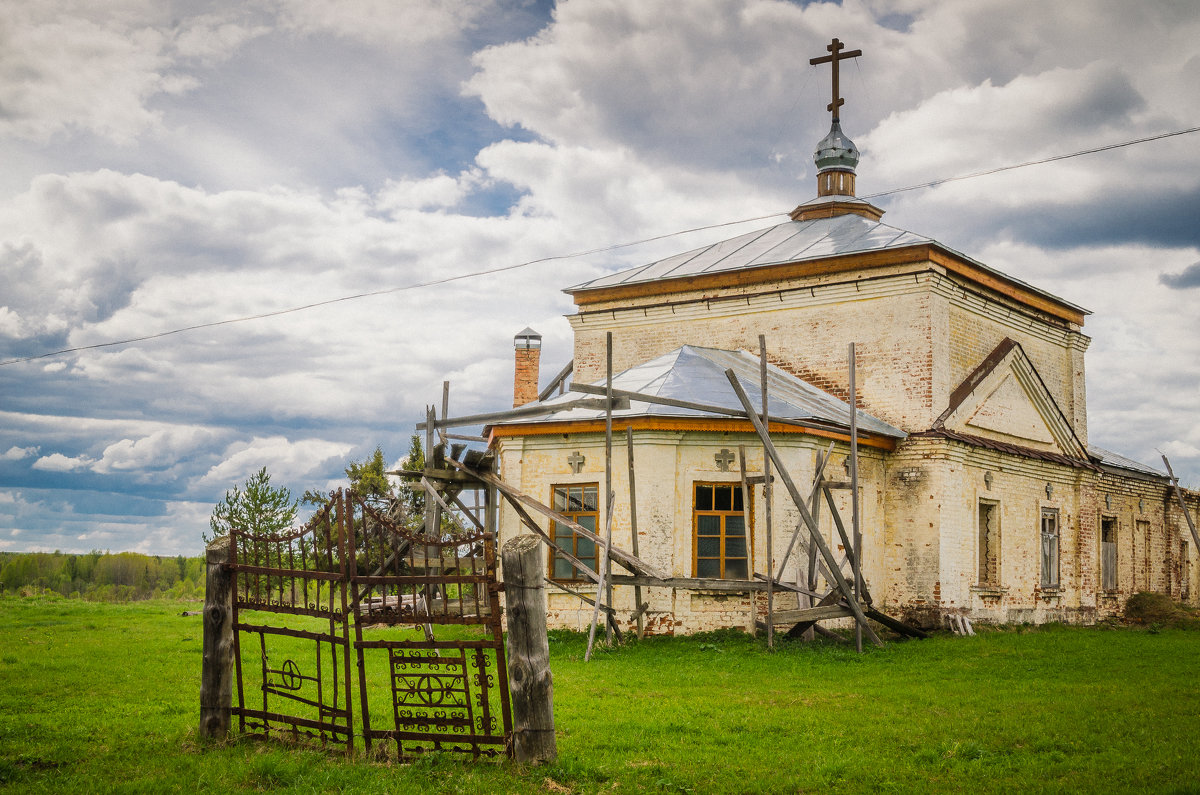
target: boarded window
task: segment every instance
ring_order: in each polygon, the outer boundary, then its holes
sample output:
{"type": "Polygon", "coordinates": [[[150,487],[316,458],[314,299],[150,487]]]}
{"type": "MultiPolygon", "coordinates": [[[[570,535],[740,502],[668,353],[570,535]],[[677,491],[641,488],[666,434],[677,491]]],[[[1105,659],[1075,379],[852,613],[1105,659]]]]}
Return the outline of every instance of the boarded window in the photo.
{"type": "MultiPolygon", "coordinates": [[[[596,533],[598,525],[598,484],[553,486],[552,508],[586,529],[596,533]]],[[[551,535],[559,547],[573,555],[593,570],[597,570],[597,549],[594,542],[578,534],[569,527],[551,522],[551,535]]],[[[550,578],[557,580],[590,580],[583,571],[578,568],[556,551],[552,551],[550,559],[550,578]]]]}
{"type": "Polygon", "coordinates": [[[1107,591],[1114,591],[1118,589],[1117,580],[1117,520],[1113,517],[1101,517],[1100,555],[1101,571],[1101,589],[1107,591]]]}
{"type": "Polygon", "coordinates": [[[1000,551],[1001,547],[1000,524],[1000,513],[998,503],[982,501],[979,503],[978,520],[978,584],[988,586],[1000,586],[1000,551]]]}
{"type": "Polygon", "coordinates": [[[749,536],[747,532],[745,507],[740,484],[696,483],[694,487],[693,519],[694,535],[694,575],[699,578],[746,579],[749,575],[749,536]]]}
{"type": "Polygon", "coordinates": [[[1059,572],[1059,548],[1060,544],[1059,521],[1059,514],[1057,509],[1044,508],[1041,512],[1041,588],[1056,588],[1060,587],[1059,572]]]}
{"type": "Polygon", "coordinates": [[[1150,522],[1143,520],[1138,520],[1134,523],[1136,528],[1135,539],[1139,554],[1135,554],[1136,572],[1136,587],[1142,591],[1151,591],[1151,563],[1150,559],[1151,539],[1151,533],[1150,522]]]}

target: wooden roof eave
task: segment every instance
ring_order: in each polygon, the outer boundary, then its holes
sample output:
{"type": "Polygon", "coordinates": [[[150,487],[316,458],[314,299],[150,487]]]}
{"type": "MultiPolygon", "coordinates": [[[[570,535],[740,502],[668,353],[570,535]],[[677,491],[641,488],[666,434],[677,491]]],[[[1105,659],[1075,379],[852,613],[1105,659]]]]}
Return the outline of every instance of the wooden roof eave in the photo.
{"type": "MultiPolygon", "coordinates": [[[[630,418],[614,418],[614,424],[627,425],[638,431],[730,432],[756,435],[753,425],[746,419],[716,417],[706,418],[643,416],[630,418]]],[[[574,433],[604,433],[606,422],[602,419],[527,422],[490,426],[483,433],[489,437],[489,447],[501,439],[574,433]]],[[[849,443],[849,432],[821,427],[771,422],[768,429],[770,433],[806,435],[849,443]]],[[[858,440],[860,446],[874,448],[890,452],[895,449],[898,440],[884,436],[865,433],[859,429],[858,440]]]]}

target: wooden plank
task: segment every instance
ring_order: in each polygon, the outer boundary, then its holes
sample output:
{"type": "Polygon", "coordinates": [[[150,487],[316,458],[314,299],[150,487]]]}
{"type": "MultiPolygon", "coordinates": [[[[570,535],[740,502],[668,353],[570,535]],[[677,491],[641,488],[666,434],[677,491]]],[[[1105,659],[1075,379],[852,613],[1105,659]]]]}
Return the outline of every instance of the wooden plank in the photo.
{"type": "MultiPolygon", "coordinates": [[[[847,552],[853,551],[851,562],[854,589],[857,600],[862,598],[863,582],[861,567],[861,550],[862,544],[858,498],[857,404],[856,381],[856,359],[854,342],[850,342],[848,347],[849,379],[850,449],[850,465],[852,520],[852,545],[843,545],[847,552]]],[[[861,653],[862,649],[862,624],[855,628],[856,650],[861,653]]]]}
{"type": "MultiPolygon", "coordinates": [[[[763,473],[763,484],[765,532],[767,551],[766,557],[767,643],[769,649],[774,649],[774,586],[772,581],[774,541],[773,536],[773,500],[772,479],[770,469],[770,461],[764,450],[763,473]]],[[[759,346],[760,372],[761,420],[767,422],[769,416],[768,407],[768,387],[766,342],[765,335],[758,335],[759,346]]],[[[751,566],[751,580],[755,579],[751,566]]],[[[747,476],[743,471],[743,482],[747,476]]],[[[753,595],[750,602],[753,604],[753,595]]]]}
{"type": "MultiPolygon", "coordinates": [[[[425,422],[419,423],[415,426],[417,430],[428,430],[432,422],[432,427],[439,430],[452,427],[487,425],[530,416],[535,416],[550,413],[546,406],[534,404],[505,411],[447,418],[440,420],[427,418],[425,422]]],[[[554,411],[563,411],[573,408],[587,408],[602,409],[605,405],[604,401],[591,398],[582,398],[558,404],[554,407],[554,411]]],[[[628,408],[628,403],[618,400],[614,406],[615,409],[628,408]]]]}
{"type": "Polygon", "coordinates": [[[563,386],[566,378],[573,372],[573,358],[552,378],[548,384],[538,395],[537,400],[543,401],[550,397],[553,392],[563,386]]]}
{"type": "Polygon", "coordinates": [[[901,634],[922,639],[930,637],[928,633],[907,623],[894,618],[873,607],[868,607],[866,613],[870,618],[887,627],[901,634]]]}
{"type": "MultiPolygon", "coordinates": [[[[612,415],[613,403],[612,390],[613,368],[613,348],[612,331],[607,331],[606,336],[606,383],[605,406],[605,489],[607,504],[605,528],[605,544],[606,550],[612,547],[611,529],[612,525],[612,513],[615,502],[615,494],[612,487],[612,415]]],[[[607,590],[605,596],[610,609],[613,603],[612,568],[611,559],[606,554],[606,563],[603,574],[607,579],[607,590]]],[[[611,627],[606,623],[606,642],[611,646],[613,638],[611,627]]],[[[601,599],[601,594],[597,593],[597,600],[601,599]]]]}
{"type": "MultiPolygon", "coordinates": [[[[633,444],[633,431],[631,425],[626,425],[626,440],[628,464],[629,505],[630,515],[631,547],[632,555],[639,556],[638,529],[636,501],[635,474],[633,444]]],[[[642,602],[641,586],[634,586],[635,603],[638,607],[635,617],[636,622],[637,636],[640,639],[644,637],[644,622],[643,615],[648,605],[642,602]]]]}
{"type": "MultiPolygon", "coordinates": [[[[610,542],[601,546],[601,555],[598,566],[600,577],[598,582],[596,599],[593,604],[594,608],[588,636],[588,640],[584,658],[585,663],[590,660],[599,613],[600,604],[605,588],[605,579],[609,561],[609,552],[611,544],[611,525],[614,502],[613,495],[610,490],[608,497],[606,511],[605,533],[610,542]]],[[[608,573],[608,588],[611,589],[611,573],[608,573]]],[[[611,635],[609,641],[611,645],[611,635]]]]}
{"type": "MultiPolygon", "coordinates": [[[[842,543],[845,554],[844,559],[849,562],[853,571],[857,557],[851,548],[846,529],[837,510],[830,491],[823,488],[824,495],[832,513],[832,517],[842,543]]],[[[873,603],[864,583],[860,589],[860,600],[868,604],[873,603]]]]}
{"type": "Polygon", "coordinates": [[[776,610],[774,616],[774,620],[776,625],[810,622],[840,618],[854,617],[854,612],[850,607],[843,604],[818,606],[793,610],[776,610]]]}
{"type": "MultiPolygon", "coordinates": [[[[740,487],[743,498],[743,521],[745,537],[747,548],[747,580],[754,580],[754,563],[751,515],[751,493],[747,480],[745,445],[739,444],[738,449],[738,455],[740,478],[740,487]]],[[[756,606],[752,595],[749,601],[748,622],[747,631],[753,637],[756,632],[756,606]]]]}
{"type": "MultiPolygon", "coordinates": [[[[688,409],[702,412],[744,419],[748,417],[746,411],[726,407],[652,395],[614,388],[612,398],[688,409]]],[[[845,432],[845,427],[839,424],[814,420],[803,420],[772,416],[768,418],[770,423],[800,427],[845,432]]],[[[605,395],[605,388],[593,385],[574,382],[570,385],[570,391],[588,394],[605,395]]]]}
{"type": "Polygon", "coordinates": [[[792,479],[768,434],[766,427],[753,411],[749,399],[732,369],[726,369],[725,374],[735,393],[746,409],[748,416],[778,472],[778,476],[785,486],[805,523],[809,527],[811,538],[816,543],[830,570],[839,589],[848,601],[858,623],[864,626],[864,632],[876,646],[883,646],[883,643],[869,626],[860,606],[854,598],[851,586],[843,576],[831,551],[823,538],[811,515],[803,498],[792,479]]]}
{"type": "MultiPolygon", "coordinates": [[[[449,461],[452,465],[473,477],[494,487],[508,498],[511,502],[516,501],[558,523],[570,528],[576,533],[598,544],[604,544],[603,539],[598,535],[509,485],[494,474],[471,469],[458,462],[449,461]]],[[[639,558],[615,546],[611,550],[612,559],[631,572],[661,579],[666,576],[657,569],[639,558]]]]}

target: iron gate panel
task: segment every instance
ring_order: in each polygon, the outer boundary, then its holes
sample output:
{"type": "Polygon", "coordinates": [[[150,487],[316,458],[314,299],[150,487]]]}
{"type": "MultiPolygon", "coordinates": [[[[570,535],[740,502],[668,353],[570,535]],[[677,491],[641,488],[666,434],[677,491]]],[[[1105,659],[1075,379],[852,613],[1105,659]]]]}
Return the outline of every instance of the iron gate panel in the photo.
{"type": "Polygon", "coordinates": [[[363,673],[385,659],[391,686],[387,711],[376,709],[364,677],[360,675],[360,709],[365,747],[370,751],[376,739],[391,742],[399,759],[432,750],[469,753],[475,756],[509,753],[512,731],[504,647],[497,597],[499,590],[494,536],[480,529],[441,532],[436,538],[398,526],[364,503],[360,520],[353,525],[351,575],[358,669],[363,673]],[[373,640],[364,638],[363,629],[380,624],[423,632],[425,640],[373,640]],[[481,626],[485,638],[435,641],[433,627],[437,625],[481,626]],[[391,725],[387,729],[372,724],[379,714],[389,715],[391,725]]]}
{"type": "Polygon", "coordinates": [[[350,697],[350,659],[345,550],[341,503],[333,498],[301,530],[277,535],[255,535],[239,527],[231,530],[230,565],[233,572],[233,625],[237,702],[232,711],[242,732],[262,736],[283,736],[353,749],[353,712],[350,697]],[[245,622],[246,612],[254,615],[255,623],[245,622]]]}
{"type": "Polygon", "coordinates": [[[258,536],[236,529],[231,534],[230,564],[234,580],[233,614],[237,695],[233,712],[243,733],[310,740],[352,751],[358,734],[369,752],[386,753],[392,746],[400,759],[431,750],[463,752],[478,756],[510,753],[512,730],[504,647],[500,618],[494,535],[481,529],[444,532],[433,539],[399,524],[349,492],[339,491],[302,529],[288,534],[258,536]],[[434,638],[434,625],[478,626],[484,635],[457,640],[434,638]],[[414,630],[420,640],[371,637],[380,627],[414,630]],[[356,728],[350,695],[357,689],[361,728],[356,728]],[[385,682],[369,681],[368,670],[386,669],[385,682]],[[389,719],[373,728],[372,715],[389,719]],[[252,611],[255,623],[243,621],[252,611]]]}

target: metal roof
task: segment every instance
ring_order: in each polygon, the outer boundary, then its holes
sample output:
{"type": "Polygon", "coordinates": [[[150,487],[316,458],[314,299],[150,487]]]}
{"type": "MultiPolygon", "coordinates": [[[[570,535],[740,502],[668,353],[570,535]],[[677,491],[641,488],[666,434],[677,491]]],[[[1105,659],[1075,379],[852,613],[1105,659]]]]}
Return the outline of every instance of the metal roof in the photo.
{"type": "Polygon", "coordinates": [[[1103,466],[1128,470],[1160,478],[1167,478],[1167,473],[1150,466],[1143,464],[1111,451],[1089,444],[1088,449],[1089,454],[1103,466]]]}
{"type": "MultiPolygon", "coordinates": [[[[616,389],[740,410],[742,406],[724,373],[726,369],[732,369],[755,406],[762,404],[759,383],[760,358],[747,352],[713,349],[687,345],[614,375],[612,386],[616,389]]],[[[849,404],[768,363],[768,414],[773,417],[811,421],[841,428],[849,428],[849,404]]],[[[504,425],[553,421],[585,421],[605,418],[604,410],[583,408],[563,409],[555,407],[579,398],[578,394],[567,393],[541,402],[547,413],[496,424],[504,425]]],[[[612,416],[623,419],[644,416],[705,417],[723,416],[697,410],[632,401],[629,409],[615,410],[612,416]]],[[[894,438],[904,438],[905,432],[858,409],[858,426],[863,432],[894,438]]],[[[602,379],[593,383],[597,386],[605,385],[602,379]]]]}
{"type": "MultiPolygon", "coordinates": [[[[1087,310],[981,263],[930,238],[900,229],[854,213],[845,213],[834,217],[800,221],[788,221],[637,267],[598,278],[566,289],[567,293],[585,292],[589,290],[770,266],[845,255],[897,249],[921,245],[934,245],[991,274],[1081,313],[1090,314],[1087,310]]],[[[807,205],[828,201],[830,197],[820,197],[807,205]]],[[[854,201],[854,197],[832,197],[854,201]]]]}

